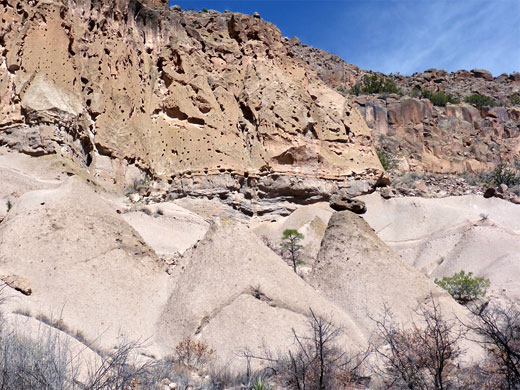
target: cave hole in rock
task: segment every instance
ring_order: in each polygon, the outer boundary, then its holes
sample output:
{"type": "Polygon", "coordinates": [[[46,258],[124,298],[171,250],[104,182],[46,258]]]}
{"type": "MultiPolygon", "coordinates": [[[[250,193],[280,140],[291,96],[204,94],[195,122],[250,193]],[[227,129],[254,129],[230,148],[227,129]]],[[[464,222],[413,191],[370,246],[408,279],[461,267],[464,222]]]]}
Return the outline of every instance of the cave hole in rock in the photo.
{"type": "Polygon", "coordinates": [[[204,119],[200,118],[190,117],[188,118],[188,122],[193,124],[200,125],[204,125],[205,123],[204,119]]]}
{"type": "Polygon", "coordinates": [[[251,123],[253,124],[257,122],[256,121],[254,115],[252,111],[249,107],[242,103],[240,103],[240,108],[242,112],[244,119],[245,119],[251,123]]]}
{"type": "Polygon", "coordinates": [[[179,107],[176,106],[172,107],[166,108],[165,112],[167,116],[173,119],[186,120],[188,119],[188,115],[182,112],[179,107]]]}

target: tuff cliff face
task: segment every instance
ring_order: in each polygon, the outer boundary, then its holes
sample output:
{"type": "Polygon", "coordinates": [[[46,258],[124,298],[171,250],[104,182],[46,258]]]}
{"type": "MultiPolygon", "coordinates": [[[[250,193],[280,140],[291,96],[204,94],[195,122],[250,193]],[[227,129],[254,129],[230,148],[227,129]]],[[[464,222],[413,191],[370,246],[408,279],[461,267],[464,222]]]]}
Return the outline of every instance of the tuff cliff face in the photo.
{"type": "Polygon", "coordinates": [[[32,155],[58,153],[73,159],[93,174],[122,185],[147,174],[160,181],[154,193],[159,200],[188,196],[217,197],[249,214],[262,214],[289,206],[287,202],[306,203],[329,199],[332,194],[350,197],[371,191],[382,170],[372,146],[383,147],[400,158],[402,170],[451,173],[490,170],[499,159],[513,161],[520,152],[520,109],[509,98],[520,91],[520,74],[494,76],[483,70],[450,72],[431,70],[411,76],[390,75],[403,94],[350,96],[346,92],[370,72],[348,64],[336,56],[281,36],[279,29],[257,16],[228,13],[183,11],[175,7],[167,9],[165,0],[103,2],[91,0],[29,1],[4,0],[0,2],[0,143],[32,155]],[[415,89],[447,92],[461,99],[475,92],[493,97],[500,106],[476,108],[465,103],[436,107],[429,100],[412,97],[415,89]]]}
{"type": "Polygon", "coordinates": [[[0,142],[33,155],[59,153],[75,159],[95,173],[122,183],[139,174],[135,167],[165,181],[162,190],[165,197],[193,195],[217,196],[250,213],[264,213],[273,208],[262,199],[276,199],[304,202],[326,199],[333,193],[350,196],[368,192],[382,169],[374,152],[370,130],[351,101],[326,85],[315,70],[293,53],[291,41],[282,37],[279,30],[259,17],[217,12],[197,13],[165,8],[148,2],[149,8],[134,0],[108,2],[88,0],[28,1],[5,0],[0,3],[1,21],[0,32],[1,58],[0,142]]]}

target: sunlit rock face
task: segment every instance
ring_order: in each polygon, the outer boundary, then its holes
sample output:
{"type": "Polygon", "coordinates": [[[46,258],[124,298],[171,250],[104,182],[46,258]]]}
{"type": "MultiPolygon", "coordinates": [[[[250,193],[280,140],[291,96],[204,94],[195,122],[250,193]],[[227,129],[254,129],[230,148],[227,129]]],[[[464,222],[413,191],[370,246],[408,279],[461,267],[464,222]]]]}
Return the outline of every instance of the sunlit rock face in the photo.
{"type": "Polygon", "coordinates": [[[69,156],[123,184],[130,166],[134,165],[158,178],[169,181],[172,196],[197,195],[231,197],[253,213],[263,198],[279,197],[303,201],[326,198],[336,192],[351,196],[367,192],[382,168],[373,150],[370,130],[350,100],[325,84],[313,67],[294,54],[294,42],[282,37],[279,30],[259,17],[211,11],[196,13],[149,3],[150,8],[134,0],[58,2],[8,0],[1,4],[0,43],[3,47],[0,70],[1,100],[0,132],[1,142],[33,155],[59,153],[69,156]]]}
{"type": "Polygon", "coordinates": [[[469,71],[462,70],[450,73],[443,70],[431,69],[410,76],[396,75],[385,75],[361,69],[323,51],[299,44],[293,40],[294,50],[300,58],[306,59],[326,84],[346,95],[356,83],[361,83],[364,77],[373,75],[393,81],[401,94],[381,93],[355,96],[353,101],[372,131],[372,137],[376,145],[401,159],[400,170],[436,173],[457,173],[487,171],[494,168],[499,161],[512,163],[520,157],[520,73],[506,74],[494,77],[488,71],[476,69],[469,71]],[[436,107],[429,99],[421,98],[422,91],[447,93],[460,102],[436,107]],[[476,107],[465,102],[465,98],[475,94],[489,96],[497,106],[476,107]]]}

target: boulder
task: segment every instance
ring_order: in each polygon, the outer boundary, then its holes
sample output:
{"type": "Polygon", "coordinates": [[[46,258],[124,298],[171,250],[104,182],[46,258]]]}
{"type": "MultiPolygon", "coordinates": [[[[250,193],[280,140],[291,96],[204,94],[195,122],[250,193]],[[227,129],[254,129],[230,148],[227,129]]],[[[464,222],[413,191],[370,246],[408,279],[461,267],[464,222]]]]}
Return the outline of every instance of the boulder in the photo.
{"type": "Polygon", "coordinates": [[[337,194],[335,194],[330,197],[329,203],[331,208],[336,211],[341,211],[348,210],[353,212],[357,214],[364,214],[366,211],[366,206],[364,202],[359,200],[346,198],[341,196],[337,194]]]}
{"type": "Polygon", "coordinates": [[[429,189],[425,182],[422,180],[416,180],[414,183],[414,187],[416,191],[417,194],[421,196],[427,196],[429,193],[429,189]]]}
{"type": "Polygon", "coordinates": [[[23,294],[28,296],[32,294],[31,286],[29,280],[25,278],[18,275],[5,275],[0,277],[1,280],[8,286],[23,294]]]}
{"type": "Polygon", "coordinates": [[[508,189],[508,186],[506,184],[502,183],[498,186],[497,191],[498,192],[502,194],[506,194],[508,189]]]}
{"type": "Polygon", "coordinates": [[[391,185],[391,181],[390,177],[389,177],[384,174],[382,174],[378,179],[375,184],[375,187],[386,187],[391,185]]]}
{"type": "Polygon", "coordinates": [[[484,192],[483,196],[485,197],[483,198],[490,198],[496,195],[496,189],[493,187],[488,187],[484,192]]]}
{"type": "Polygon", "coordinates": [[[389,187],[385,187],[381,189],[380,193],[381,197],[385,199],[389,199],[396,196],[397,195],[397,191],[393,188],[389,187]]]}
{"type": "Polygon", "coordinates": [[[486,79],[484,80],[492,81],[493,79],[491,72],[481,69],[475,69],[471,70],[471,74],[472,73],[474,77],[481,78],[486,79]]]}

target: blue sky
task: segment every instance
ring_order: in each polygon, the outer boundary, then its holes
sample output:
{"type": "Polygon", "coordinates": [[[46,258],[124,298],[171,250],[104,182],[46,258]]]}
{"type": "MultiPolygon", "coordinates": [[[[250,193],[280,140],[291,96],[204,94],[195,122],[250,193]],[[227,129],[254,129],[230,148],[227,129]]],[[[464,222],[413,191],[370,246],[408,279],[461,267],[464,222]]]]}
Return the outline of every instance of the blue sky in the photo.
{"type": "Polygon", "coordinates": [[[265,0],[261,1],[219,0],[170,0],[170,5],[178,4],[184,9],[200,10],[204,8],[222,11],[227,10],[251,14],[256,11],[266,20],[278,26],[284,36],[296,36],[304,43],[338,55],[348,62],[364,68],[389,73],[409,74],[435,68],[449,70],[481,68],[490,70],[495,76],[520,70],[520,0],[327,0],[265,0]]]}

